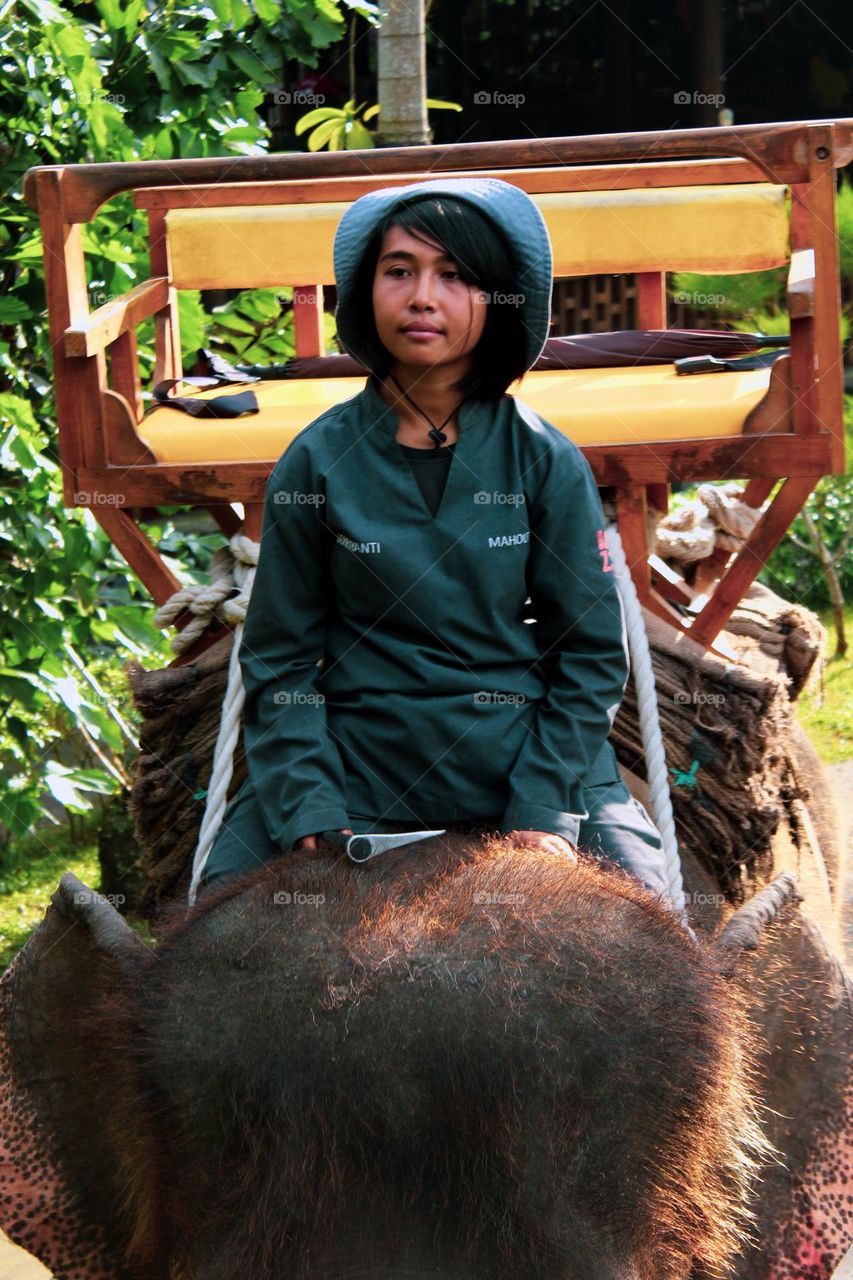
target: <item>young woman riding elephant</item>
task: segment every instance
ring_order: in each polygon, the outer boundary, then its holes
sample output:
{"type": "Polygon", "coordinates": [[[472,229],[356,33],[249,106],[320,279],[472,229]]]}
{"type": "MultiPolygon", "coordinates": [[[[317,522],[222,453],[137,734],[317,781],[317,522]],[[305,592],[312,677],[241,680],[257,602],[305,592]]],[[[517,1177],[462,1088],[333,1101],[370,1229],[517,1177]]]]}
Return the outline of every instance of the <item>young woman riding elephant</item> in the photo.
{"type": "Polygon", "coordinates": [[[573,857],[576,849],[621,865],[655,893],[667,894],[659,832],[623,783],[607,736],[623,696],[629,665],[622,609],[604,538],[604,515],[591,470],[575,444],[506,390],[536,362],[549,332],[553,258],[545,222],[530,196],[508,183],[488,178],[426,181],[364,195],[343,214],[334,244],[339,345],[370,371],[363,391],[308,424],[278,461],[268,484],[260,557],[239,654],[245,688],[244,735],[249,777],[227,810],[201,882],[213,886],[302,844],[315,849],[323,831],[386,832],[443,827],[500,832],[526,844],[573,857]]]}

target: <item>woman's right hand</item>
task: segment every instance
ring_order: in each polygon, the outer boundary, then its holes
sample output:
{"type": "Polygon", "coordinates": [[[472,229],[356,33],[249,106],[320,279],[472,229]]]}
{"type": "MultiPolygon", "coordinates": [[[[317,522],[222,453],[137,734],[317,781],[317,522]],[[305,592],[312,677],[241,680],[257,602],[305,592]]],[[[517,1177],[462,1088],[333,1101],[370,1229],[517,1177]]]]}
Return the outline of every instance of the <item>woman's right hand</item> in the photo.
{"type": "MultiPolygon", "coordinates": [[[[298,850],[304,849],[314,853],[318,853],[318,840],[322,849],[328,850],[329,847],[325,841],[321,841],[321,833],[318,833],[302,837],[296,842],[295,847],[298,850]]],[[[345,834],[350,835],[354,834],[352,829],[341,829],[341,834],[345,834]]]]}

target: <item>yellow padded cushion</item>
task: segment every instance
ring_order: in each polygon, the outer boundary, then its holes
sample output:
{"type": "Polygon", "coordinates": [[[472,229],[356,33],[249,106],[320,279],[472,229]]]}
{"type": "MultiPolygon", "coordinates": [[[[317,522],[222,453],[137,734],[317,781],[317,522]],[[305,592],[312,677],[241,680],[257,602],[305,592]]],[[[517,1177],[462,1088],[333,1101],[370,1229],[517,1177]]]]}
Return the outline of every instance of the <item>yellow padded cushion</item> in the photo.
{"type": "MultiPolygon", "coordinates": [[[[760,402],[769,386],[770,368],[683,377],[676,375],[673,364],[653,367],[530,372],[509,391],[581,446],[739,435],[748,412],[760,402]]],[[[285,380],[253,384],[261,412],[230,420],[198,419],[165,405],[150,412],[138,430],[160,463],[178,463],[277,460],[298,432],[324,411],[362,391],[366,379],[356,378],[285,380]]],[[[204,400],[232,391],[227,388],[198,393],[204,400]]]]}
{"type": "MultiPolygon", "coordinates": [[[[531,197],[543,213],[553,246],[555,277],[629,271],[635,272],[691,270],[708,273],[738,273],[783,265],[789,259],[789,233],[785,186],[757,183],[632,190],[536,194],[531,197]]],[[[166,216],[171,280],[177,288],[274,287],[334,283],[332,251],[335,230],[348,204],[329,203],[170,210],[166,216]]]]}

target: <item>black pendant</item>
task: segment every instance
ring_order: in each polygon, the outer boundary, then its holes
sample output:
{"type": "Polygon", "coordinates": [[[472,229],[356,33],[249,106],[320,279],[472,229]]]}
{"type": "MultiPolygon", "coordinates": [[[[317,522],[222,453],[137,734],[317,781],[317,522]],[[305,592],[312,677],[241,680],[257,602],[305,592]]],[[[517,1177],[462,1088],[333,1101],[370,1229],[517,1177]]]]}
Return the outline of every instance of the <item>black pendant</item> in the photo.
{"type": "Polygon", "coordinates": [[[434,440],[436,447],[446,442],[447,438],[446,433],[440,429],[432,427],[427,434],[434,440]]]}

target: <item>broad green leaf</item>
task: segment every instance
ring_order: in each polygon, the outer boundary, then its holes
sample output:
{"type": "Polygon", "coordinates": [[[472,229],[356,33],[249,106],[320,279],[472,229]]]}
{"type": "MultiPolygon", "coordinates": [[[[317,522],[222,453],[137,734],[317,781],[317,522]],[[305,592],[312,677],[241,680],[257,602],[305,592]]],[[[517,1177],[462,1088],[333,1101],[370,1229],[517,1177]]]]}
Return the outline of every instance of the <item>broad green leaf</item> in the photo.
{"type": "Polygon", "coordinates": [[[80,790],[67,777],[54,773],[48,773],[45,780],[48,791],[58,803],[73,812],[85,812],[92,809],[92,803],[82,795],[80,790]]]}
{"type": "Polygon", "coordinates": [[[174,150],[171,131],[168,127],[164,127],[154,135],[153,144],[156,156],[161,159],[171,159],[174,154],[174,150]]]}
{"type": "Polygon", "coordinates": [[[121,751],[123,746],[123,736],[119,727],[115,721],[105,710],[93,706],[82,700],[78,710],[78,716],[87,726],[96,740],[100,742],[105,742],[111,749],[117,753],[121,751]]]}
{"type": "Polygon", "coordinates": [[[275,0],[254,0],[254,7],[258,16],[265,25],[270,26],[277,22],[282,15],[282,5],[275,0]]]}
{"type": "Polygon", "coordinates": [[[9,295],[0,298],[0,324],[7,324],[14,323],[32,315],[31,309],[22,299],[9,295]]]}
{"type": "Polygon", "coordinates": [[[125,15],[124,29],[126,37],[130,40],[133,36],[140,21],[145,15],[144,0],[130,0],[125,15]]]}
{"type": "Polygon", "coordinates": [[[309,136],[308,145],[310,151],[315,152],[321,149],[333,135],[343,130],[343,122],[340,116],[333,119],[329,119],[319,124],[309,136]]]}
{"type": "Polygon", "coordinates": [[[119,0],[96,0],[96,7],[107,24],[108,28],[117,29],[123,27],[123,18],[120,5],[119,0]]]}
{"type": "Polygon", "coordinates": [[[235,31],[243,29],[252,19],[252,15],[251,6],[244,0],[232,0],[231,8],[232,10],[232,21],[235,31]]]}
{"type": "Polygon", "coordinates": [[[112,606],[108,611],[108,618],[118,626],[130,638],[143,645],[158,647],[163,633],[147,621],[143,610],[130,606],[112,606]]]}
{"type": "Polygon", "coordinates": [[[426,106],[431,109],[449,109],[460,112],[463,108],[460,104],[428,98],[425,101],[426,106]]]}
{"type": "Polygon", "coordinates": [[[206,344],[209,320],[202,306],[200,291],[195,290],[182,290],[178,292],[179,326],[183,351],[194,352],[206,344]]]}
{"type": "Polygon", "coordinates": [[[333,119],[340,122],[344,117],[340,109],[322,107],[313,110],[300,118],[294,127],[294,133],[298,136],[302,134],[308,129],[324,121],[333,119]]]}
{"type": "Polygon", "coordinates": [[[230,23],[232,18],[232,9],[231,0],[207,0],[207,2],[219,21],[223,23],[230,23]]]}
{"type": "Polygon", "coordinates": [[[183,82],[205,88],[209,88],[215,80],[217,74],[215,68],[202,62],[187,60],[183,60],[176,64],[176,74],[183,82]]]}
{"type": "Polygon", "coordinates": [[[374,141],[373,136],[370,131],[363,126],[358,120],[352,122],[347,126],[346,135],[346,143],[347,149],[364,149],[374,147],[374,141]]]}
{"type": "Polygon", "coordinates": [[[270,69],[250,50],[244,46],[237,46],[229,49],[228,53],[230,58],[250,80],[265,86],[270,82],[271,76],[270,69]]]}

